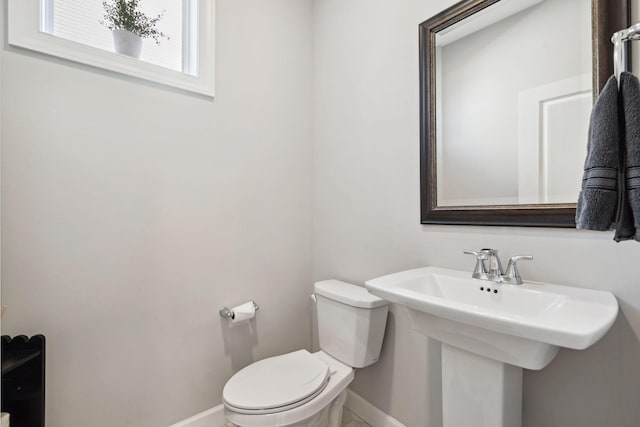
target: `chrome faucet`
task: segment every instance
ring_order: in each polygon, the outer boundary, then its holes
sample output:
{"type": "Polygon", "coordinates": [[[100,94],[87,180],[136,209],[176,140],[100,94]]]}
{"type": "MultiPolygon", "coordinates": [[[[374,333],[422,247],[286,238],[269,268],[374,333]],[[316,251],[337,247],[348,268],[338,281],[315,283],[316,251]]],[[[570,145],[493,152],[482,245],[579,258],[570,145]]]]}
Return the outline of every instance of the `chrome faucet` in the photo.
{"type": "Polygon", "coordinates": [[[501,262],[496,249],[485,248],[478,251],[464,250],[465,254],[475,255],[476,259],[476,264],[471,277],[482,280],[519,285],[523,283],[517,267],[517,262],[521,260],[533,260],[533,256],[513,256],[508,263],[506,271],[503,270],[501,262]]]}

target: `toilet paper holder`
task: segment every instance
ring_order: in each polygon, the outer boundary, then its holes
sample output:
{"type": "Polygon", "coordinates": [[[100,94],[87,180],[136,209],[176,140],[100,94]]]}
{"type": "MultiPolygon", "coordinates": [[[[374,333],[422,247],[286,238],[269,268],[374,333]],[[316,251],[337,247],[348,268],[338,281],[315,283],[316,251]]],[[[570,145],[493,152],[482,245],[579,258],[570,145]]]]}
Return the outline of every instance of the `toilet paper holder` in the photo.
{"type": "MultiPolygon", "coordinates": [[[[220,316],[223,318],[232,320],[235,318],[235,314],[233,310],[227,307],[223,307],[219,312],[220,316]]],[[[259,311],[259,307],[255,301],[251,300],[250,302],[252,303],[255,310],[255,311],[259,311]]]]}

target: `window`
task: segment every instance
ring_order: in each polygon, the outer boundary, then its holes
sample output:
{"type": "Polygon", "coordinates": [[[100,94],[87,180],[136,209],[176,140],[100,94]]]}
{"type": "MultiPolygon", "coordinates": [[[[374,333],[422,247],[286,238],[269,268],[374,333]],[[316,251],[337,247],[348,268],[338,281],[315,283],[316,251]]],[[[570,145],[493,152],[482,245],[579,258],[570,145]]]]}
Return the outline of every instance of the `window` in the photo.
{"type": "Polygon", "coordinates": [[[166,37],[161,37],[158,44],[151,38],[144,39],[139,58],[116,53],[112,32],[104,24],[105,11],[102,0],[9,0],[9,17],[8,28],[10,44],[48,54],[202,94],[213,96],[214,70],[213,64],[214,36],[214,0],[141,0],[139,4],[141,11],[151,17],[162,15],[156,26],[166,37]]]}

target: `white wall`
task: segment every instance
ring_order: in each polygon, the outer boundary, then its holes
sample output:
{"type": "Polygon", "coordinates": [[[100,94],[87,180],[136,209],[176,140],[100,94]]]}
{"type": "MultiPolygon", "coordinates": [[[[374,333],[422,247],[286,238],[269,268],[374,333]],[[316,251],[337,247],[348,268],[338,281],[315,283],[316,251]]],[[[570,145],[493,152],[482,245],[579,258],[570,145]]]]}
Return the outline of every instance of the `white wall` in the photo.
{"type": "MultiPolygon", "coordinates": [[[[452,0],[415,1],[369,0],[315,0],[314,5],[314,159],[314,279],[335,278],[358,283],[380,275],[426,265],[434,265],[471,271],[474,261],[462,255],[463,248],[498,247],[504,255],[533,254],[536,260],[521,267],[526,279],[614,291],[622,308],[617,322],[605,338],[586,352],[563,350],[544,371],[524,373],[524,427],[604,426],[627,427],[637,426],[640,415],[640,302],[640,245],[633,243],[614,244],[611,234],[572,230],[487,227],[420,226],[419,209],[418,39],[418,24],[456,2],[452,0]]],[[[402,308],[393,306],[380,362],[356,374],[355,391],[410,427],[439,427],[438,345],[410,330],[410,321],[402,308]]]]}
{"type": "Polygon", "coordinates": [[[2,299],[9,307],[2,324],[4,335],[45,333],[47,340],[47,425],[51,427],[113,426],[158,427],[170,424],[221,403],[221,388],[232,373],[253,360],[310,345],[308,298],[310,292],[311,80],[311,2],[304,0],[217,0],[217,98],[213,101],[4,46],[1,59],[2,169],[2,299]],[[228,329],[218,315],[219,308],[254,298],[261,307],[252,333],[247,327],[228,329]]]}

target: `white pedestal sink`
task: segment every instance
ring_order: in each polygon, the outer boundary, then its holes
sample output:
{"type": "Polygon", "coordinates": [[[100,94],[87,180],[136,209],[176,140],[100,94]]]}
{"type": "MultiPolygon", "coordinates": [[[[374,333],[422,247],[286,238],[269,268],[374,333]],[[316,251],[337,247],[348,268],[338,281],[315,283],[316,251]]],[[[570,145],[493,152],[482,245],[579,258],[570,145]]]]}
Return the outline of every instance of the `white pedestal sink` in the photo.
{"type": "Polygon", "coordinates": [[[373,294],[408,308],[414,329],[442,342],[443,427],[517,427],[521,426],[522,368],[538,370],[548,365],[561,347],[584,350],[600,339],[609,329],[617,317],[618,307],[616,299],[610,292],[547,284],[527,283],[520,285],[503,284],[472,279],[469,272],[429,267],[392,274],[367,281],[365,286],[373,294]]]}

